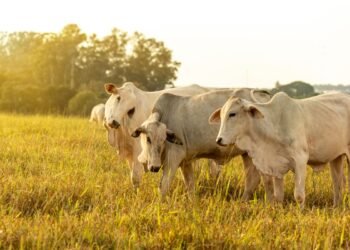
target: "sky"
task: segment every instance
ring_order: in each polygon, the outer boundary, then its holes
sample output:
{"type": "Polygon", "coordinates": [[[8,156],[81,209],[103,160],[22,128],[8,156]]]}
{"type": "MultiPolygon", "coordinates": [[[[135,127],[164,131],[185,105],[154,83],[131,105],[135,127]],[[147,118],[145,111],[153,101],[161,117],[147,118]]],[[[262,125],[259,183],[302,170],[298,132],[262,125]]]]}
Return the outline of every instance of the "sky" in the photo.
{"type": "Polygon", "coordinates": [[[106,35],[115,27],[128,32],[138,31],[149,37],[164,41],[166,46],[172,50],[174,59],[181,63],[175,85],[185,85],[195,83],[206,86],[225,87],[254,87],[269,88],[274,86],[278,80],[282,85],[296,80],[301,80],[314,84],[350,84],[350,0],[344,0],[226,0],[209,1],[205,0],[146,0],[97,0],[68,0],[13,0],[2,2],[0,10],[0,31],[20,31],[59,32],[66,24],[75,23],[86,33],[96,33],[101,36],[106,35]]]}

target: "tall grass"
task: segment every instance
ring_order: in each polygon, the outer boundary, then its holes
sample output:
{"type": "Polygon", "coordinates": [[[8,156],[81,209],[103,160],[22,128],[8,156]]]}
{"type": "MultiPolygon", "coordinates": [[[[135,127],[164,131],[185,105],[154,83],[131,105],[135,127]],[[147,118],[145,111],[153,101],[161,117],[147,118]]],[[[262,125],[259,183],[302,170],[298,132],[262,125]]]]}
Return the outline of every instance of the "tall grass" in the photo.
{"type": "Polygon", "coordinates": [[[161,174],[147,173],[143,179],[140,190],[136,195],[132,189],[127,165],[120,160],[112,148],[107,143],[104,129],[83,119],[47,116],[26,116],[1,114],[0,119],[0,248],[36,248],[40,249],[63,248],[77,249],[84,248],[268,248],[295,248],[299,249],[350,248],[350,202],[345,198],[342,207],[332,209],[332,187],[329,169],[317,174],[308,169],[306,210],[298,209],[293,198],[293,173],[286,177],[286,196],[284,205],[270,205],[265,202],[263,187],[258,189],[253,200],[247,203],[240,200],[243,190],[244,180],[242,163],[239,158],[226,165],[217,183],[210,179],[208,169],[204,160],[196,171],[196,190],[195,199],[191,200],[187,197],[180,173],[176,177],[167,201],[160,204],[157,189],[161,174]]]}

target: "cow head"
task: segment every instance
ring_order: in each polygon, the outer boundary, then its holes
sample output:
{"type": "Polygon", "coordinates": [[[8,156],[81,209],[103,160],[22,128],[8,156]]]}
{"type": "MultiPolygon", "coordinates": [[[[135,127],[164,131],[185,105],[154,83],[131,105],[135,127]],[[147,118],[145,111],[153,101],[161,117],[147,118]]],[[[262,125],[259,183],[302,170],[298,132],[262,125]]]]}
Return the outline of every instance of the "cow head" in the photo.
{"type": "Polygon", "coordinates": [[[125,117],[132,118],[134,114],[136,106],[136,96],[134,90],[135,86],[130,82],[124,84],[121,88],[117,88],[117,86],[111,83],[105,84],[105,90],[110,96],[106,103],[105,108],[105,114],[106,122],[109,127],[117,129],[120,125],[125,117]]]}
{"type": "Polygon", "coordinates": [[[182,145],[181,141],[171,130],[167,129],[166,125],[158,120],[160,116],[158,112],[152,113],[150,117],[137,129],[132,133],[132,137],[141,137],[141,143],[142,151],[138,158],[141,163],[146,164],[147,162],[148,169],[152,172],[157,172],[160,170],[162,161],[162,154],[165,148],[166,142],[167,141],[171,143],[182,145]]]}
{"type": "Polygon", "coordinates": [[[217,110],[212,113],[209,119],[209,123],[220,123],[220,129],[216,141],[218,145],[225,146],[235,144],[237,139],[241,136],[249,132],[249,127],[251,126],[251,122],[256,119],[261,119],[264,117],[262,113],[259,108],[252,103],[243,99],[235,97],[230,97],[227,101],[222,108],[217,110]]]}

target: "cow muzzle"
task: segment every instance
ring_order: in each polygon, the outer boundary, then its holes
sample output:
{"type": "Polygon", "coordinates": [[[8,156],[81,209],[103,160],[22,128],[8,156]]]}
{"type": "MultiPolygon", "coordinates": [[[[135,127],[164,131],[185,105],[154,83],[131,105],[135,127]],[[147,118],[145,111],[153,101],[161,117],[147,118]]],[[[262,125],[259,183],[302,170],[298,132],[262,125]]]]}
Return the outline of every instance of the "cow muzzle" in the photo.
{"type": "Polygon", "coordinates": [[[153,165],[149,167],[149,169],[150,171],[156,173],[157,171],[158,173],[161,167],[159,166],[153,166],[153,165]]]}
{"type": "Polygon", "coordinates": [[[108,124],[108,126],[115,129],[119,128],[120,124],[115,120],[112,120],[112,122],[108,124]]]}
{"type": "Polygon", "coordinates": [[[228,145],[223,143],[223,138],[222,137],[218,137],[216,140],[216,143],[221,146],[226,146],[228,145]]]}

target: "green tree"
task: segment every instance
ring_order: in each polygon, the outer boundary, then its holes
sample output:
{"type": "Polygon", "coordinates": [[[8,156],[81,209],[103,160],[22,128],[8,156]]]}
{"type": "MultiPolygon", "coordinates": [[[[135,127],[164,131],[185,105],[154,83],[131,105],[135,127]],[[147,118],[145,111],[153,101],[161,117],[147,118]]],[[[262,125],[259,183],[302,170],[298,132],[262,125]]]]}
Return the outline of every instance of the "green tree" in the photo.
{"type": "Polygon", "coordinates": [[[159,90],[164,88],[166,84],[173,84],[173,82],[176,78],[176,74],[180,63],[172,60],[172,51],[165,47],[164,43],[151,38],[146,38],[141,34],[136,32],[131,38],[132,51],[127,60],[126,75],[128,81],[133,81],[147,90],[159,90]]]}
{"type": "Polygon", "coordinates": [[[76,67],[77,59],[79,54],[78,50],[78,46],[86,40],[86,36],[76,24],[69,24],[63,28],[63,29],[59,34],[47,33],[42,35],[42,45],[33,52],[32,57],[33,64],[35,65],[35,76],[41,83],[53,85],[61,85],[68,86],[73,89],[78,87],[79,83],[77,81],[76,67]]]}
{"type": "Polygon", "coordinates": [[[135,33],[130,36],[125,32],[114,28],[109,35],[100,38],[95,35],[86,36],[76,24],[69,24],[58,33],[15,32],[11,33],[0,32],[0,109],[13,110],[20,112],[66,112],[70,98],[79,98],[75,94],[80,91],[89,91],[95,93],[97,99],[104,99],[106,95],[103,90],[103,83],[110,82],[121,84],[126,81],[133,81],[140,87],[147,90],[156,90],[164,88],[165,84],[171,84],[176,78],[176,73],[180,64],[172,59],[172,53],[163,43],[152,38],[146,38],[140,33],[135,33]]]}
{"type": "Polygon", "coordinates": [[[108,56],[108,67],[106,72],[107,76],[107,82],[124,83],[127,79],[127,75],[126,69],[127,65],[126,58],[127,60],[126,48],[128,45],[129,40],[126,33],[114,28],[111,34],[103,39],[103,43],[106,49],[106,52],[108,56]]]}
{"type": "Polygon", "coordinates": [[[77,68],[78,80],[81,84],[88,85],[94,82],[99,81],[104,82],[106,79],[106,71],[108,67],[108,58],[107,54],[103,45],[103,41],[102,41],[94,34],[89,36],[87,40],[84,44],[80,45],[78,50],[79,54],[76,63],[77,68]]]}
{"type": "Polygon", "coordinates": [[[38,33],[30,32],[16,32],[12,33],[2,33],[0,45],[1,46],[0,53],[1,59],[0,59],[2,70],[6,71],[8,76],[8,80],[13,84],[19,84],[23,85],[30,84],[36,84],[35,79],[33,72],[32,55],[35,50],[42,45],[42,34],[38,33]]]}
{"type": "Polygon", "coordinates": [[[75,24],[69,24],[63,28],[62,32],[58,35],[59,47],[59,55],[58,59],[62,74],[62,83],[67,86],[70,86],[72,89],[76,87],[75,74],[76,62],[78,55],[78,45],[82,43],[82,42],[86,40],[86,35],[82,33],[79,27],[75,24]]]}

